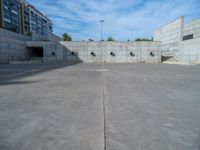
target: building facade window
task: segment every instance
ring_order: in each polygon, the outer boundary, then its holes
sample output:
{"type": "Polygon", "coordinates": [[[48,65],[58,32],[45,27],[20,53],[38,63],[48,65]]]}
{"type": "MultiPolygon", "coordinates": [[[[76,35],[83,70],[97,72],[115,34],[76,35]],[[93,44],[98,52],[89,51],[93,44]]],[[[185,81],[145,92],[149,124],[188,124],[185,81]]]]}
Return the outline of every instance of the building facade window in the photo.
{"type": "Polygon", "coordinates": [[[47,38],[49,32],[53,32],[53,25],[46,15],[43,14],[29,3],[24,0],[1,0],[3,1],[2,5],[3,3],[3,14],[2,19],[3,25],[2,27],[9,30],[25,34],[33,32],[37,34],[43,38],[47,38]]]}

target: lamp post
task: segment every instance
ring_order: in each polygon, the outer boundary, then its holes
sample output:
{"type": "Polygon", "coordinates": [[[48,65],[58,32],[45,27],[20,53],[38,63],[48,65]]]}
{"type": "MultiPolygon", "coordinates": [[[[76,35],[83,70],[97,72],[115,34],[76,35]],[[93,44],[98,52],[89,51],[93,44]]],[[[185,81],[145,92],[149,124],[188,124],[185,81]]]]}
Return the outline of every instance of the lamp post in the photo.
{"type": "Polygon", "coordinates": [[[101,26],[101,42],[103,39],[103,34],[102,31],[103,33],[102,29],[103,31],[102,27],[103,29],[103,24],[105,21],[104,20],[100,20],[101,26]]]}

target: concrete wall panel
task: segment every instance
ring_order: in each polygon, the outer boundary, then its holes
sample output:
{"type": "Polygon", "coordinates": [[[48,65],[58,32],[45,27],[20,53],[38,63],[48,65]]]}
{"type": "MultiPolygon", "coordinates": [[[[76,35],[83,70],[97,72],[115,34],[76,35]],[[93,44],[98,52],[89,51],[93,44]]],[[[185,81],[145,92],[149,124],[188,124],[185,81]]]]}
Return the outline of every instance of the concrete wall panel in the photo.
{"type": "Polygon", "coordinates": [[[176,59],[179,63],[180,62],[188,64],[199,64],[200,62],[200,38],[196,38],[198,39],[194,39],[180,42],[178,48],[179,49],[175,54],[176,59]]]}
{"type": "Polygon", "coordinates": [[[72,61],[91,62],[159,62],[161,56],[160,56],[158,52],[160,49],[160,43],[158,42],[62,42],[60,43],[63,47],[63,52],[64,56],[63,57],[64,61],[72,61]],[[156,55],[153,57],[147,57],[152,50],[155,54],[156,55]],[[72,51],[75,55],[71,55],[72,51]],[[111,51],[113,54],[115,55],[111,55],[111,51]],[[93,53],[94,55],[91,54],[93,53]]]}

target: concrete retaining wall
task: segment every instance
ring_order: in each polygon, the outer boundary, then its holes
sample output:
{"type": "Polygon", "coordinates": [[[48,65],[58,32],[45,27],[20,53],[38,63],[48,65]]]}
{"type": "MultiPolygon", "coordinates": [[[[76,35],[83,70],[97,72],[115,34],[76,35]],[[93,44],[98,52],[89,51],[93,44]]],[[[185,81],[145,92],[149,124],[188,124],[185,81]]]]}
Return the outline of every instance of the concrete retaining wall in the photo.
{"type": "Polygon", "coordinates": [[[24,60],[25,58],[25,41],[10,39],[11,38],[0,37],[0,63],[6,63],[10,61],[17,61],[24,60]]]}
{"type": "Polygon", "coordinates": [[[62,38],[54,34],[49,32],[48,39],[48,41],[55,42],[63,41],[62,40],[62,38]]]}
{"type": "Polygon", "coordinates": [[[60,42],[63,47],[63,59],[64,61],[75,62],[79,61],[86,62],[140,62],[157,63],[161,61],[160,50],[160,42],[60,42]],[[110,54],[113,53],[113,55],[110,54]]]}
{"type": "Polygon", "coordinates": [[[175,57],[178,62],[180,62],[188,64],[200,64],[200,38],[196,38],[198,39],[194,39],[180,42],[178,48],[177,52],[176,50],[175,53],[175,57]]]}
{"type": "Polygon", "coordinates": [[[33,39],[29,36],[27,36],[13,32],[5,29],[0,28],[0,37],[4,37],[5,38],[18,40],[25,41],[29,41],[33,39]]]}
{"type": "Polygon", "coordinates": [[[183,30],[184,23],[184,19],[185,18],[181,17],[180,18],[162,27],[158,29],[154,32],[154,40],[157,41],[161,41],[163,46],[164,45],[165,45],[173,43],[177,43],[181,41],[182,40],[183,30]]]}
{"type": "Polygon", "coordinates": [[[37,47],[42,47],[43,49],[43,53],[44,57],[43,58],[43,62],[62,62],[64,60],[63,57],[63,46],[59,43],[61,42],[51,42],[35,41],[26,41],[25,45],[27,48],[30,47],[32,48],[37,47]]]}
{"type": "Polygon", "coordinates": [[[32,34],[32,39],[30,40],[35,41],[46,41],[57,42],[62,41],[62,38],[50,32],[49,31],[47,38],[45,39],[37,34],[33,33],[32,34]]]}
{"type": "MultiPolygon", "coordinates": [[[[43,49],[47,49],[47,52],[52,46],[52,42],[35,41],[33,40],[37,40],[37,38],[35,39],[31,37],[22,35],[17,33],[13,32],[0,28],[0,63],[7,63],[11,61],[20,61],[27,60],[27,54],[26,47],[43,47],[43,49]]],[[[50,40],[53,41],[59,41],[62,39],[52,34],[51,33],[50,40]]],[[[61,47],[56,46],[55,45],[56,49],[61,49],[58,51],[62,51],[62,47],[60,43],[54,44],[56,45],[60,45],[61,47]]],[[[45,61],[48,61],[52,59],[47,57],[49,56],[43,57],[46,58],[45,61]]],[[[59,55],[57,59],[60,59],[60,54],[57,52],[59,55]]],[[[48,56],[48,51],[47,54],[48,56]]],[[[54,59],[56,59],[55,57],[54,59]]]]}
{"type": "Polygon", "coordinates": [[[193,34],[193,38],[200,38],[200,19],[196,19],[198,20],[195,20],[189,23],[184,25],[184,35],[182,36],[185,36],[193,34]]]}
{"type": "Polygon", "coordinates": [[[10,61],[15,61],[24,60],[25,58],[25,41],[31,40],[31,37],[26,36],[13,32],[3,29],[0,28],[0,63],[6,63],[10,61]]]}
{"type": "MultiPolygon", "coordinates": [[[[31,37],[24,36],[19,34],[2,29],[0,29],[0,62],[19,61],[23,60],[27,60],[27,47],[42,47],[44,55],[43,62],[55,62],[59,61],[72,62],[117,62],[121,62],[125,63],[130,62],[138,63],[140,62],[153,63],[157,63],[161,62],[161,49],[166,46],[160,43],[162,42],[62,42],[53,42],[35,41],[31,41],[31,37]],[[110,54],[113,53],[113,55],[110,54]]],[[[168,44],[167,49],[173,52],[172,55],[178,62],[188,63],[195,64],[200,62],[200,38],[190,40],[177,42],[168,44]]],[[[180,21],[178,24],[180,25],[180,21]]]]}

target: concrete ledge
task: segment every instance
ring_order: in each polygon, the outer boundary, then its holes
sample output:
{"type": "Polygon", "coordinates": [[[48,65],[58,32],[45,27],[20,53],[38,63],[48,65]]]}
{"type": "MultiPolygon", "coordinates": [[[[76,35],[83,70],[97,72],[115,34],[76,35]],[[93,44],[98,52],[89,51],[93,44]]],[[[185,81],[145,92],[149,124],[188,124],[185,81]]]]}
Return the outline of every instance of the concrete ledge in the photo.
{"type": "Polygon", "coordinates": [[[10,61],[9,64],[35,64],[42,63],[42,61],[10,61]]]}
{"type": "Polygon", "coordinates": [[[164,64],[168,64],[181,65],[195,65],[193,64],[186,63],[184,62],[180,62],[170,61],[166,61],[162,63],[164,64]]]}

